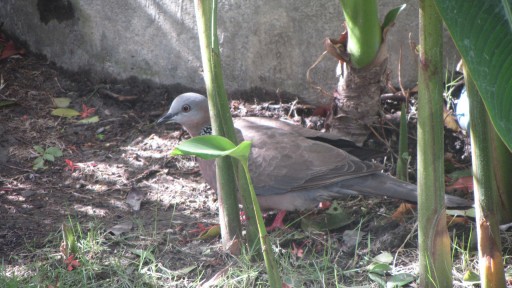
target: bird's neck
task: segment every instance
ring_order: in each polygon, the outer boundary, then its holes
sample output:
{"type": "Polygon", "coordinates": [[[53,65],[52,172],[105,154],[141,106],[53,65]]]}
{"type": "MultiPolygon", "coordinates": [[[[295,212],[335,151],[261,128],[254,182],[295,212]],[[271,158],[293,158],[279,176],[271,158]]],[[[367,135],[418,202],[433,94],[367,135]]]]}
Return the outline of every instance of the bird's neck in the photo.
{"type": "Polygon", "coordinates": [[[207,135],[211,135],[212,133],[212,127],[209,123],[208,125],[204,126],[201,130],[199,134],[200,136],[207,135]]]}

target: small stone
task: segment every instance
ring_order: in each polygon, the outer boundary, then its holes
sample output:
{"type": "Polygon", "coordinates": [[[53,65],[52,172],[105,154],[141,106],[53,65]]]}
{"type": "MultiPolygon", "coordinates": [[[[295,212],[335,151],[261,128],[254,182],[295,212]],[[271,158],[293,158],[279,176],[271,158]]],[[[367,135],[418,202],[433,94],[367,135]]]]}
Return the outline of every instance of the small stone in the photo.
{"type": "Polygon", "coordinates": [[[21,196],[25,197],[29,197],[37,193],[35,192],[37,191],[29,190],[24,190],[26,191],[22,191],[21,194],[20,192],[21,196]]]}

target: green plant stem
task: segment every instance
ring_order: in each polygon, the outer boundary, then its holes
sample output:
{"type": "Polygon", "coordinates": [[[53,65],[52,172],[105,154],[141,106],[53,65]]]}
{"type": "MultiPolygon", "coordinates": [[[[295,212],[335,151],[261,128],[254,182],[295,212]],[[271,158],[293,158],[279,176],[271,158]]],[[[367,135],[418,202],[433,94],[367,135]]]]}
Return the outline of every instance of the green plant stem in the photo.
{"type": "Polygon", "coordinates": [[[264,222],[257,197],[253,187],[249,172],[248,163],[246,158],[245,161],[241,161],[242,165],[244,169],[248,185],[250,189],[249,191],[253,206],[253,209],[255,216],[258,229],[261,248],[263,255],[268,276],[269,276],[269,283],[270,287],[275,288],[282,287],[282,281],[280,276],[278,267],[273,253],[271,244],[269,240],[264,222]]]}
{"type": "Polygon", "coordinates": [[[444,192],[444,152],[443,129],[443,92],[442,23],[441,19],[432,0],[420,0],[419,16],[420,20],[420,53],[418,107],[418,229],[420,261],[420,287],[452,287],[452,264],[450,256],[450,239],[447,231],[444,192]]]}
{"type": "MultiPolygon", "coordinates": [[[[205,0],[196,0],[195,4],[199,38],[204,72],[204,76],[210,111],[211,122],[214,134],[223,136],[235,143],[238,143],[236,139],[235,134],[223,81],[217,33],[216,8],[217,1],[205,0]]],[[[219,200],[219,214],[223,248],[234,254],[240,254],[241,226],[236,192],[237,190],[234,171],[235,167],[231,158],[227,157],[222,157],[216,160],[217,174],[217,188],[219,200]]]]}
{"type": "Polygon", "coordinates": [[[499,211],[501,212],[499,215],[500,219],[499,223],[503,224],[512,222],[512,177],[509,176],[512,175],[512,153],[505,144],[494,128],[492,126],[491,137],[492,145],[491,152],[493,156],[493,165],[497,186],[499,211]]]}
{"type": "Polygon", "coordinates": [[[382,41],[382,32],[378,16],[378,9],[377,0],[340,0],[345,19],[347,24],[347,28],[349,37],[347,47],[350,57],[351,65],[356,68],[362,68],[372,63],[378,52],[382,41]]]}
{"type": "Polygon", "coordinates": [[[490,120],[483,102],[473,81],[468,71],[464,68],[465,81],[470,107],[470,114],[471,136],[473,177],[474,181],[475,208],[478,239],[480,276],[481,286],[485,288],[490,287],[506,287],[502,255],[501,254],[501,242],[498,224],[499,219],[498,200],[495,196],[498,195],[495,179],[492,154],[493,143],[491,134],[493,130],[490,120]]]}

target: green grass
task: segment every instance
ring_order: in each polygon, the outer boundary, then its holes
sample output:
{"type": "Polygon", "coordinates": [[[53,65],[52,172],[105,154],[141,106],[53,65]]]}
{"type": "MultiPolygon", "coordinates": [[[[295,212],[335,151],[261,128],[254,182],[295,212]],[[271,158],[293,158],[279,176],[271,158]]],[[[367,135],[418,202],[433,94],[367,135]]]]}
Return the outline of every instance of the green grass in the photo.
{"type": "MultiPolygon", "coordinates": [[[[25,250],[29,251],[31,260],[27,265],[6,265],[4,261],[0,267],[0,287],[48,287],[60,285],[60,287],[155,287],[166,281],[173,281],[176,276],[161,269],[154,256],[156,244],[167,239],[162,239],[144,236],[142,235],[158,235],[153,233],[149,233],[139,226],[138,234],[129,233],[125,236],[113,236],[105,232],[107,229],[97,222],[88,223],[84,226],[73,220],[67,223],[72,228],[77,247],[75,259],[80,263],[78,267],[69,272],[60,249],[63,238],[61,233],[51,235],[46,241],[44,249],[37,249],[27,246],[25,250]]],[[[11,255],[11,260],[16,260],[16,256],[11,255]]]]}
{"type": "MultiPolygon", "coordinates": [[[[0,287],[13,288],[24,287],[124,287],[196,287],[202,282],[216,277],[214,287],[267,287],[267,277],[263,262],[251,261],[247,251],[237,258],[219,251],[218,238],[210,242],[194,240],[201,251],[188,251],[186,246],[181,245],[168,233],[160,232],[156,221],[148,224],[133,216],[134,229],[119,236],[113,236],[105,231],[109,230],[99,221],[79,223],[76,219],[70,219],[66,222],[72,228],[76,242],[79,267],[69,272],[60,248],[64,238],[61,230],[50,235],[44,242],[44,248],[37,249],[28,242],[22,254],[12,255],[0,263],[0,287]],[[192,253],[199,254],[192,262],[174,263],[177,254],[186,257],[192,253]],[[202,262],[202,258],[219,260],[219,265],[208,265],[202,262]]],[[[283,281],[293,287],[347,287],[365,285],[377,287],[375,275],[369,275],[369,268],[375,261],[371,238],[367,236],[359,244],[355,251],[343,251],[344,242],[341,233],[308,233],[298,229],[273,232],[270,236],[273,249],[279,264],[283,281]],[[294,245],[302,248],[302,253],[297,253],[298,249],[293,249],[294,245]]],[[[463,235],[453,239],[454,279],[457,287],[463,287],[462,280],[467,271],[478,271],[476,252],[470,249],[467,240],[472,235],[463,235]]],[[[377,275],[385,283],[391,276],[402,273],[417,274],[417,251],[413,248],[405,248],[396,253],[392,251],[393,261],[387,264],[393,269],[384,276],[377,275]]],[[[361,227],[355,226],[355,232],[361,227]]]]}

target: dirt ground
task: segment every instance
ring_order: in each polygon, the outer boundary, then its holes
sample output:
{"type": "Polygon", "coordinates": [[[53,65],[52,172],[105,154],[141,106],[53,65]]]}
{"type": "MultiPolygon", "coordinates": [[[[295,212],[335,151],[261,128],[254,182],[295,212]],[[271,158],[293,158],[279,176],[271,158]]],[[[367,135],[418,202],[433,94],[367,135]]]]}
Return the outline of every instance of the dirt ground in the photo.
{"type": "MultiPolygon", "coordinates": [[[[199,224],[208,225],[218,222],[216,195],[201,179],[198,168],[192,158],[171,158],[168,153],[185,136],[179,127],[170,125],[154,126],[155,121],[163,114],[174,97],[191,90],[179,85],[163,86],[133,79],[120,81],[112,79],[96,79],[88,74],[66,72],[38,56],[27,55],[1,60],[0,65],[1,82],[0,99],[14,100],[14,104],[0,108],[0,257],[7,265],[21,265],[30,261],[34,254],[26,252],[47,248],[49,238],[61,233],[61,225],[70,219],[80,223],[85,232],[94,223],[98,223],[106,233],[114,225],[129,222],[138,227],[125,232],[126,237],[142,237],[145,233],[160,235],[162,240],[154,244],[170,271],[193,266],[200,267],[186,277],[207,279],[228,264],[231,258],[221,251],[219,238],[199,240],[194,232],[199,224]],[[79,116],[71,119],[51,115],[54,105],[52,98],[66,97],[71,99],[70,107],[83,112],[84,106],[96,108],[93,114],[99,116],[98,123],[78,124],[79,116]],[[33,162],[38,156],[35,145],[45,148],[58,147],[64,154],[53,162],[46,161],[44,170],[32,170],[33,162]],[[134,211],[126,202],[127,195],[133,191],[145,195],[139,211],[134,211]]],[[[375,239],[372,244],[375,252],[398,249],[402,244],[414,248],[414,215],[400,223],[391,221],[390,216],[401,202],[395,200],[354,198],[344,204],[353,217],[363,217],[365,221],[349,224],[352,228],[360,224],[365,232],[372,234],[375,239]]],[[[244,94],[244,99],[275,99],[252,106],[254,100],[235,102],[235,106],[243,105],[244,109],[238,109],[238,114],[247,114],[249,109],[256,114],[288,113],[291,105],[280,106],[280,97],[258,90],[244,94]]],[[[345,227],[320,236],[298,239],[313,248],[323,245],[327,236],[331,238],[330,244],[341,250],[347,248],[342,240],[345,227]]],[[[292,241],[280,237],[287,233],[273,232],[283,249],[292,249],[292,241]]],[[[340,267],[346,267],[352,258],[340,257],[340,267]]],[[[285,220],[290,222],[299,215],[291,213],[285,220]]],[[[303,113],[310,113],[308,106],[300,106],[303,113]]],[[[300,231],[299,225],[295,224],[291,229],[300,231]]],[[[134,241],[133,247],[140,245],[134,241]]]]}
{"type": "Polygon", "coordinates": [[[32,242],[34,248],[43,247],[45,238],[51,233],[57,233],[61,224],[69,217],[74,217],[81,222],[90,219],[100,219],[106,228],[133,216],[147,225],[157,224],[159,230],[177,229],[176,223],[193,226],[195,222],[215,222],[216,209],[213,195],[206,185],[201,183],[197,169],[189,159],[168,158],[169,152],[177,142],[179,132],[165,131],[165,127],[156,127],[152,124],[162,114],[172,98],[185,91],[183,87],[155,87],[140,82],[134,83],[130,81],[90,83],[85,75],[66,73],[43,59],[34,56],[6,60],[0,64],[4,87],[1,92],[4,98],[15,100],[15,105],[3,108],[0,117],[0,135],[2,152],[0,156],[1,197],[0,255],[5,259],[15,259],[5,256],[17,254],[25,247],[27,241],[32,242]],[[100,121],[93,124],[77,124],[77,121],[49,115],[54,107],[52,98],[67,97],[72,99],[71,107],[81,112],[83,104],[95,108],[100,121]],[[47,162],[48,169],[34,171],[32,167],[34,159],[38,156],[34,149],[35,145],[60,148],[64,155],[53,162],[47,162]],[[133,213],[124,200],[132,186],[146,194],[140,213],[133,213]],[[113,91],[119,95],[136,96],[136,101],[120,101],[112,98],[101,91],[113,91]],[[71,172],[64,159],[70,160],[78,167],[71,172]]]}

